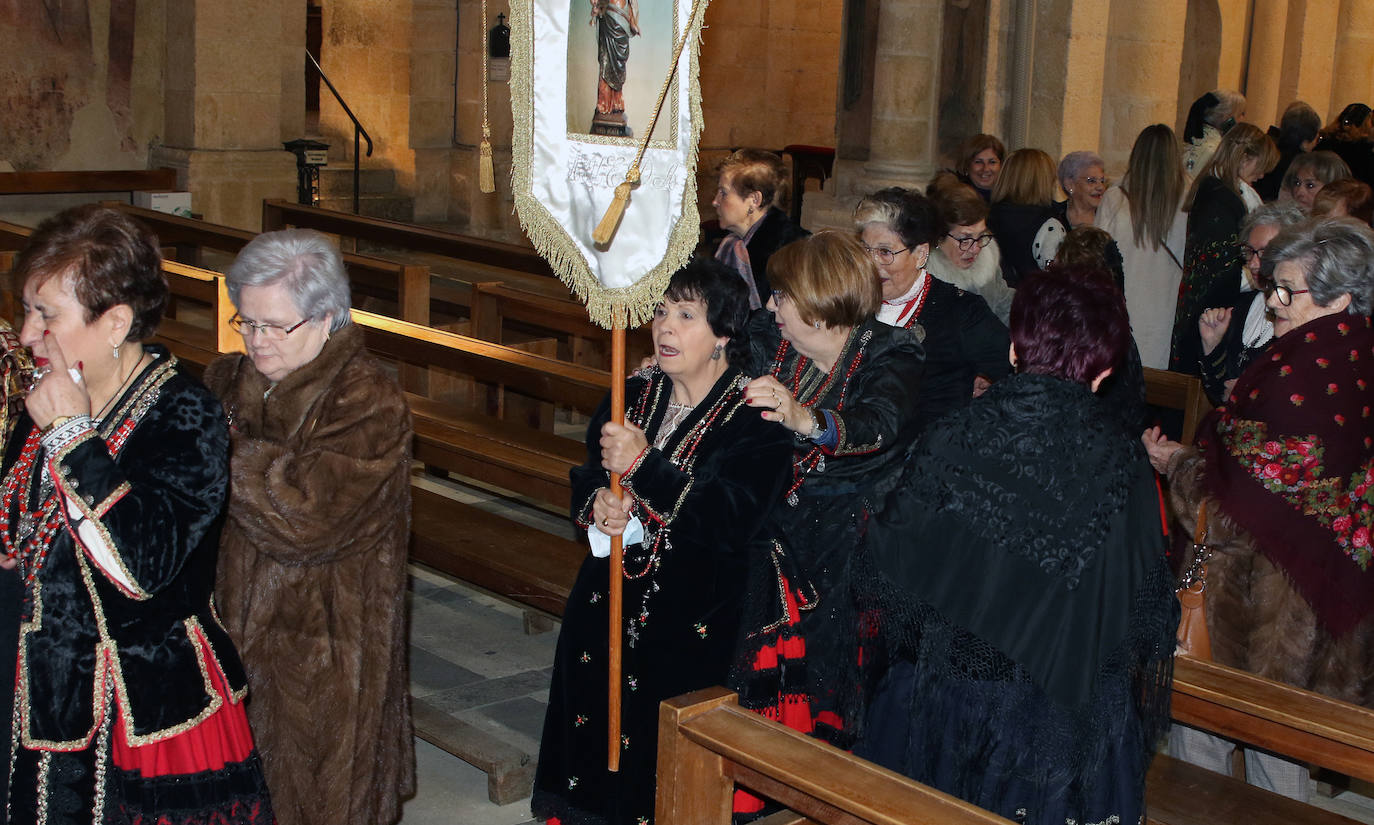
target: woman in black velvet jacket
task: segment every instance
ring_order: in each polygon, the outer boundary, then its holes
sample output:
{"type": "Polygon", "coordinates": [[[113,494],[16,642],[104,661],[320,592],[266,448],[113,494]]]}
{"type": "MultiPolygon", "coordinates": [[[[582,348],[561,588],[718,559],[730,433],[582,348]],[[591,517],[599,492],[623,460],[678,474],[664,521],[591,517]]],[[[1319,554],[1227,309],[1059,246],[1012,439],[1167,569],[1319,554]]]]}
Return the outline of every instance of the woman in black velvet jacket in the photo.
{"type": "Polygon", "coordinates": [[[37,381],[5,450],[0,536],[23,582],[9,822],[142,822],[269,824],[274,818],[244,711],[245,675],[231,642],[215,615],[212,599],[218,531],[228,484],[228,434],[219,403],[163,349],[142,345],[155,329],[168,293],[154,236],[119,212],[87,205],[45,220],[15,264],[26,308],[20,340],[34,351],[37,381]]]}
{"type": "Polygon", "coordinates": [[[924,365],[922,347],[914,333],[879,322],[873,315],[881,302],[876,266],[853,234],[826,231],[784,248],[773,259],[770,276],[778,286],[769,303],[777,333],[770,338],[771,373],[754,380],[748,390],[749,402],[796,437],[791,478],[785,494],[786,505],[775,509],[772,531],[776,540],[771,557],[758,556],[751,574],[744,643],[733,684],[740,692],[742,705],[785,724],[843,746],[849,741],[854,696],[835,692],[827,673],[857,658],[859,639],[848,632],[855,627],[846,596],[850,575],[850,551],[866,519],[894,483],[907,450],[918,433],[918,402],[924,365]]]}
{"type": "Polygon", "coordinates": [[[741,336],[747,315],[745,286],[716,262],[697,260],[674,276],[653,322],[656,363],[626,382],[626,425],[609,423],[609,405],[604,403],[588,427],[588,461],[572,471],[573,521],[588,533],[593,553],[584,563],[569,598],[560,633],[532,803],[535,815],[570,825],[588,823],[637,824],[654,818],[658,705],[663,699],[726,681],[739,626],[749,555],[766,555],[764,525],[783,496],[791,440],[785,430],[763,420],[744,401],[745,378],[737,365],[748,348],[741,336]],[[609,561],[602,553],[613,535],[624,535],[621,761],[616,774],[606,770],[609,561]],[[621,473],[624,497],[615,497],[608,488],[608,470],[621,473]]]}

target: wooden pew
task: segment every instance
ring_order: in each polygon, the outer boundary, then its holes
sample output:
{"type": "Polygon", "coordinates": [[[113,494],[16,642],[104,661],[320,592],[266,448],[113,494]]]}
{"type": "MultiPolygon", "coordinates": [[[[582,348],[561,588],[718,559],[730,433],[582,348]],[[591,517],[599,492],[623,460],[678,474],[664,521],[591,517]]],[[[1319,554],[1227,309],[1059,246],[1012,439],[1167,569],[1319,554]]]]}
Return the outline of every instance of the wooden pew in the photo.
{"type": "Polygon", "coordinates": [[[658,784],[655,818],[656,825],[727,825],[730,821],[734,784],[773,798],[802,816],[785,814],[771,821],[888,825],[1009,825],[1010,821],[956,798],[920,784],[739,707],[735,693],[716,686],[662,702],[659,715],[658,784]]]}
{"type": "Polygon", "coordinates": [[[279,199],[266,199],[263,205],[262,229],[268,231],[294,226],[314,229],[326,233],[414,250],[549,277],[555,277],[547,262],[528,247],[504,243],[397,222],[295,204],[279,199]]]}
{"type": "Polygon", "coordinates": [[[0,195],[35,194],[62,194],[155,190],[172,190],[177,188],[176,170],[169,168],[142,170],[0,172],[0,195]]]}
{"type": "Polygon", "coordinates": [[[1199,423],[1212,408],[1198,378],[1171,371],[1145,367],[1143,369],[1146,388],[1146,403],[1152,405],[1172,409],[1182,410],[1184,414],[1183,428],[1181,441],[1186,445],[1193,443],[1199,423]]]}

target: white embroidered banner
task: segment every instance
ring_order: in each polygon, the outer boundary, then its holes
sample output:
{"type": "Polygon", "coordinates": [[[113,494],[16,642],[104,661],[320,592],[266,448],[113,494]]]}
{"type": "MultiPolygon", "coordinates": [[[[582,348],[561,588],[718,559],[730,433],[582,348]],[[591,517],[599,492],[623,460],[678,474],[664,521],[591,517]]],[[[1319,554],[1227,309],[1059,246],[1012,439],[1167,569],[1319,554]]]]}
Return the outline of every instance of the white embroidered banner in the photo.
{"type": "Polygon", "coordinates": [[[649,319],[672,274],[684,264],[696,242],[699,229],[695,173],[698,139],[702,124],[697,76],[699,30],[706,0],[548,0],[515,0],[511,3],[513,144],[513,188],[518,218],[537,250],[587,306],[591,319],[604,326],[635,326],[649,319]],[[640,177],[615,237],[604,248],[593,243],[593,232],[634,161],[671,68],[674,46],[685,35],[687,39],[640,167],[640,177]]]}

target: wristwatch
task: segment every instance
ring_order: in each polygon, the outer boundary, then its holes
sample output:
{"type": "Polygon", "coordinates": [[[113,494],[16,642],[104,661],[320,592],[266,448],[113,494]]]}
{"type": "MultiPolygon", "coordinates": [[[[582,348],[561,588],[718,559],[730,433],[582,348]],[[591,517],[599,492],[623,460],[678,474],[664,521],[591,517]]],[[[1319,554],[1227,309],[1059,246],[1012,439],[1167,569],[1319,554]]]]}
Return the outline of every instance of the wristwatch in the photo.
{"type": "Polygon", "coordinates": [[[808,438],[816,443],[820,441],[825,437],[827,418],[824,414],[813,408],[810,410],[813,422],[813,429],[808,438]]]}
{"type": "Polygon", "coordinates": [[[46,426],[41,429],[41,433],[45,435],[55,430],[73,420],[77,416],[67,415],[56,417],[46,426]]]}

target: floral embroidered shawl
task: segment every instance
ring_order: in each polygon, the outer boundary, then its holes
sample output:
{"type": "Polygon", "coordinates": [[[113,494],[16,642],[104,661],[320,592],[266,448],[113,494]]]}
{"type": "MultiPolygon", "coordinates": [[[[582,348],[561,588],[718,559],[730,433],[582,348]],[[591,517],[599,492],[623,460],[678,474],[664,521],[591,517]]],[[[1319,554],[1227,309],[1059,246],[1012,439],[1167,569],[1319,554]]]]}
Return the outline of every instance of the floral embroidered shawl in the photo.
{"type": "Polygon", "coordinates": [[[1342,313],[1318,318],[1278,338],[1241,376],[1226,404],[1214,410],[1200,430],[1199,447],[1205,458],[1205,484],[1223,512],[1252,535],[1259,550],[1285,573],[1333,637],[1345,634],[1374,610],[1374,572],[1371,567],[1374,510],[1374,329],[1369,318],[1342,313]]]}

